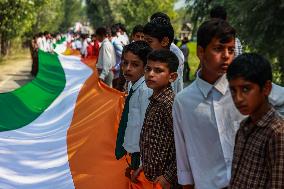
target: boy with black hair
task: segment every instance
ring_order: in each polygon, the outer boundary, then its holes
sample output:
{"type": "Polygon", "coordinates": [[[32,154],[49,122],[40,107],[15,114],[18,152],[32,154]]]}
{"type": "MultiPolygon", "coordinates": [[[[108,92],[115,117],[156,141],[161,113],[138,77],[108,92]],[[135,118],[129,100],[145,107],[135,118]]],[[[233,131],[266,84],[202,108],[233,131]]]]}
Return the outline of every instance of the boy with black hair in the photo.
{"type": "Polygon", "coordinates": [[[112,83],[114,76],[114,74],[112,70],[116,63],[116,56],[114,48],[112,44],[109,40],[107,36],[108,34],[107,29],[103,27],[99,28],[97,28],[96,33],[96,37],[99,42],[101,42],[101,46],[99,51],[99,55],[96,66],[98,70],[99,75],[99,79],[101,80],[109,86],[112,87],[112,83]]]}
{"type": "MultiPolygon", "coordinates": [[[[148,98],[152,95],[152,90],[146,86],[144,75],[144,69],[147,62],[147,56],[152,50],[146,42],[142,41],[137,41],[125,46],[123,50],[122,57],[122,68],[123,74],[126,80],[130,82],[129,88],[128,95],[126,99],[124,109],[120,121],[116,144],[115,154],[117,159],[121,159],[124,155],[129,154],[131,158],[130,166],[126,170],[126,175],[130,178],[132,182],[136,182],[136,178],[132,176],[139,167],[140,165],[140,150],[139,146],[140,132],[142,127],[147,106],[148,106],[149,102],[148,98]]],[[[135,185],[135,183],[130,183],[130,185],[135,185]]]]}
{"type": "Polygon", "coordinates": [[[283,188],[284,184],[284,121],[267,100],[272,88],[272,71],[270,63],[266,59],[259,55],[254,53],[249,53],[238,56],[229,67],[227,72],[227,76],[232,97],[235,105],[242,114],[250,117],[242,121],[236,136],[232,168],[232,177],[230,183],[230,188],[235,189],[249,188],[252,189],[264,189],[268,188],[273,189],[283,188]]]}
{"type": "Polygon", "coordinates": [[[174,30],[169,20],[159,16],[155,17],[149,22],[144,26],[144,31],[143,29],[144,37],[145,41],[155,50],[162,49],[168,49],[175,53],[178,58],[179,62],[178,73],[178,77],[177,79],[172,85],[174,92],[177,93],[183,89],[183,72],[184,60],[184,56],[180,49],[177,47],[172,43],[174,38],[174,30]],[[177,48],[170,48],[174,45],[177,48]]]}
{"type": "Polygon", "coordinates": [[[147,108],[143,125],[140,137],[140,148],[141,152],[142,168],[149,183],[152,183],[153,188],[157,188],[170,189],[170,187],[175,185],[177,180],[176,171],[176,161],[174,139],[172,114],[171,114],[174,97],[174,93],[172,89],[171,84],[177,77],[178,59],[174,53],[166,49],[162,49],[151,52],[148,56],[148,61],[145,70],[145,78],[147,86],[153,90],[153,95],[149,98],[150,102],[147,108]]]}
{"type": "Polygon", "coordinates": [[[134,41],[144,40],[144,35],[143,30],[145,28],[141,25],[137,25],[133,28],[131,36],[133,42],[134,41]]]}
{"type": "Polygon", "coordinates": [[[183,188],[190,188],[203,189],[219,189],[227,187],[229,184],[235,132],[238,128],[239,121],[244,118],[235,107],[232,101],[225,74],[229,65],[232,61],[234,57],[235,29],[229,25],[226,21],[218,19],[212,19],[203,23],[199,28],[197,34],[197,54],[202,68],[198,71],[196,80],[190,85],[177,95],[173,107],[173,115],[176,149],[178,177],[179,183],[185,186],[183,188]]]}
{"type": "MultiPolygon", "coordinates": [[[[224,7],[220,5],[217,5],[211,9],[210,13],[210,17],[214,19],[215,18],[225,20],[227,20],[227,12],[225,8],[226,7],[224,7]]],[[[241,54],[242,54],[242,46],[240,41],[236,36],[235,41],[235,57],[236,57],[241,54]]]]}
{"type": "MultiPolygon", "coordinates": [[[[226,75],[227,69],[234,58],[235,29],[229,25],[226,21],[219,19],[212,19],[203,23],[199,28],[197,34],[197,54],[202,68],[198,71],[196,80],[176,96],[173,108],[173,114],[177,161],[178,179],[180,184],[184,185],[184,189],[193,189],[195,184],[195,189],[206,189],[210,188],[214,189],[227,188],[231,177],[231,168],[235,135],[239,127],[239,124],[244,118],[236,108],[233,103],[226,75]]],[[[280,108],[284,105],[276,98],[280,95],[276,94],[273,98],[269,97],[269,101],[280,102],[280,104],[274,104],[280,108]]]]}

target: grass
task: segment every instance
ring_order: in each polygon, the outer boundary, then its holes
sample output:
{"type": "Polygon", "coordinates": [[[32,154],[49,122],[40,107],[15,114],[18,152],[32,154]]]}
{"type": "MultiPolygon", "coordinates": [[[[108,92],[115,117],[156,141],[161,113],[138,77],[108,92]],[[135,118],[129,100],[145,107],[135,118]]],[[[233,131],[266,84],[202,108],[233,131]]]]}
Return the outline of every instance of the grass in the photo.
{"type": "Polygon", "coordinates": [[[0,66],[3,65],[12,63],[19,60],[27,59],[31,59],[30,52],[28,48],[22,48],[24,49],[20,49],[12,51],[10,54],[4,57],[0,57],[0,66]]]}
{"type": "MultiPolygon", "coordinates": [[[[192,82],[195,78],[195,73],[197,69],[199,64],[199,60],[196,54],[196,42],[188,42],[187,45],[189,49],[189,53],[188,62],[190,69],[190,81],[192,82]]],[[[181,42],[178,42],[177,46],[180,46],[181,44],[181,42]]]]}
{"type": "Polygon", "coordinates": [[[197,69],[199,64],[199,60],[196,54],[196,42],[189,42],[187,45],[189,49],[190,54],[189,52],[188,62],[190,69],[190,79],[192,82],[195,78],[195,73],[197,69]]]}

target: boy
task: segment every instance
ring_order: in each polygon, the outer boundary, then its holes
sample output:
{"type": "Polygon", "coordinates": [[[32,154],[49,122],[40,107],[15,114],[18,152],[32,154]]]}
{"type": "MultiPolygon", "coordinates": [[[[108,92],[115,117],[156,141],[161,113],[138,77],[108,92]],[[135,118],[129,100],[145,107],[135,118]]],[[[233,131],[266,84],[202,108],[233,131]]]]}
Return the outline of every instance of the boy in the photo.
{"type": "MultiPolygon", "coordinates": [[[[210,18],[216,18],[220,19],[227,20],[227,12],[225,8],[225,7],[218,5],[214,7],[213,7],[210,12],[210,18]]],[[[235,38],[235,57],[236,57],[241,54],[242,54],[242,46],[240,40],[237,38],[235,38]]]]}
{"type": "Polygon", "coordinates": [[[156,188],[162,187],[164,189],[168,189],[176,184],[176,162],[174,141],[173,124],[172,116],[171,114],[174,95],[173,91],[171,87],[171,83],[174,82],[177,77],[178,59],[175,54],[168,50],[162,49],[151,52],[148,56],[148,61],[145,70],[145,78],[147,86],[153,90],[153,95],[149,98],[150,102],[147,108],[143,125],[140,137],[140,145],[142,166],[145,176],[149,183],[152,183],[153,187],[156,188]]]}
{"type": "Polygon", "coordinates": [[[270,63],[258,54],[251,53],[241,55],[236,58],[229,67],[227,72],[227,76],[232,97],[235,105],[242,114],[250,117],[242,121],[236,136],[232,168],[232,176],[229,188],[236,189],[248,188],[253,189],[264,189],[268,188],[272,189],[283,188],[284,184],[284,121],[270,104],[268,98],[272,88],[272,73],[270,63]]]}
{"type": "MultiPolygon", "coordinates": [[[[235,37],[235,29],[230,26],[226,21],[218,19],[212,19],[203,23],[199,28],[197,34],[197,55],[200,60],[201,68],[197,73],[197,77],[195,81],[180,93],[176,98],[173,107],[173,114],[177,161],[178,179],[180,184],[184,185],[184,188],[191,188],[202,189],[215,189],[226,188],[229,184],[235,135],[240,123],[244,118],[235,107],[232,100],[225,74],[234,57],[235,37]]],[[[277,98],[273,101],[279,102],[277,98]]]]}
{"type": "Polygon", "coordinates": [[[143,26],[141,25],[136,25],[133,29],[131,36],[133,42],[134,41],[144,40],[143,26]]]}
{"type": "Polygon", "coordinates": [[[96,37],[99,42],[101,42],[101,46],[99,52],[99,56],[97,62],[97,67],[99,75],[99,79],[101,80],[109,86],[112,87],[112,82],[114,75],[112,69],[116,63],[116,57],[114,48],[112,44],[109,40],[107,36],[107,31],[105,28],[101,27],[102,28],[97,28],[96,33],[96,37]]]}
{"type": "Polygon", "coordinates": [[[139,168],[140,164],[140,150],[139,146],[140,132],[142,127],[146,109],[149,103],[148,99],[152,94],[152,90],[147,87],[145,82],[144,75],[144,69],[147,62],[147,56],[152,50],[146,42],[142,41],[137,41],[125,46],[123,50],[122,57],[122,68],[123,74],[126,80],[130,82],[129,92],[125,104],[120,123],[117,137],[115,153],[118,160],[127,153],[131,155],[131,163],[128,168],[126,173],[129,178],[130,176],[130,169],[132,173],[139,168]]]}
{"type": "Polygon", "coordinates": [[[197,55],[200,60],[201,68],[197,73],[197,77],[194,82],[177,95],[173,107],[173,114],[176,149],[178,177],[179,183],[185,186],[183,188],[191,188],[202,189],[219,189],[227,187],[229,183],[235,133],[238,128],[239,121],[244,118],[238,111],[233,104],[225,74],[229,64],[231,63],[234,57],[235,35],[235,29],[230,26],[226,21],[218,19],[213,19],[203,23],[199,28],[197,34],[197,55]]]}
{"type": "Polygon", "coordinates": [[[169,20],[169,19],[164,18],[159,16],[157,17],[153,17],[153,20],[152,20],[144,26],[144,30],[143,31],[144,35],[144,39],[154,50],[163,49],[169,49],[176,54],[177,57],[179,57],[178,77],[177,79],[172,85],[174,92],[177,93],[183,89],[183,73],[184,57],[182,53],[179,48],[174,45],[176,48],[171,49],[173,42],[172,44],[174,37],[174,30],[169,20]]]}

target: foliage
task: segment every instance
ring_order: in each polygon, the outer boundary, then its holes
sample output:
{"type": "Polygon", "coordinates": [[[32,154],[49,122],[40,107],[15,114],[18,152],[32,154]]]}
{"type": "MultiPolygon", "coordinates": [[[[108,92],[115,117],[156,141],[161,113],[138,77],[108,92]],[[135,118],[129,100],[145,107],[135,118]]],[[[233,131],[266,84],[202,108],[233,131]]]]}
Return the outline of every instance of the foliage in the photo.
{"type": "Polygon", "coordinates": [[[177,15],[173,8],[176,1],[177,0],[154,0],[156,1],[148,0],[141,1],[137,0],[125,0],[123,1],[119,1],[119,2],[115,4],[117,11],[121,13],[121,17],[116,21],[120,21],[126,25],[128,29],[132,30],[133,27],[138,24],[145,24],[149,19],[152,14],[159,11],[168,14],[172,21],[174,19],[178,16],[177,15]]]}
{"type": "Polygon", "coordinates": [[[217,4],[223,5],[227,9],[229,22],[237,29],[238,35],[246,49],[260,53],[270,59],[274,67],[274,74],[276,77],[274,81],[284,84],[284,24],[283,20],[284,16],[284,2],[280,0],[249,0],[251,1],[241,0],[237,1],[231,0],[223,1],[225,0],[214,0],[216,1],[208,0],[188,0],[188,10],[190,10],[192,14],[192,21],[197,26],[208,17],[210,8],[217,4]]]}
{"type": "Polygon", "coordinates": [[[1,50],[1,54],[4,55],[8,53],[8,48],[10,44],[9,42],[13,37],[18,36],[24,33],[32,24],[35,17],[35,15],[30,13],[33,10],[34,2],[31,0],[26,1],[22,0],[4,0],[0,1],[0,30],[1,50]]]}
{"type": "Polygon", "coordinates": [[[110,4],[108,0],[86,0],[86,6],[87,17],[89,18],[91,25],[95,28],[103,26],[109,26],[113,23],[114,19],[113,14],[111,9],[110,4]]]}
{"type": "Polygon", "coordinates": [[[62,31],[66,31],[66,29],[72,26],[74,22],[84,17],[82,4],[82,0],[0,0],[0,27],[1,55],[6,55],[13,39],[18,38],[29,38],[36,33],[43,31],[47,31],[54,32],[59,30],[62,31]]]}

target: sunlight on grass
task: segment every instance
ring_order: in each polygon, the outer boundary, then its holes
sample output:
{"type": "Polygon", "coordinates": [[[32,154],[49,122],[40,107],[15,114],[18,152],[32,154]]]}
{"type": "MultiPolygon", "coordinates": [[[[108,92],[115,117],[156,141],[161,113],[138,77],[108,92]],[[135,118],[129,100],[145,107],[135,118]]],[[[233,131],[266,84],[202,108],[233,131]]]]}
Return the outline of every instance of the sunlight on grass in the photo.
{"type": "Polygon", "coordinates": [[[7,64],[20,60],[27,59],[31,59],[31,57],[30,52],[28,48],[23,48],[25,49],[16,50],[18,51],[10,52],[12,53],[4,57],[0,57],[0,66],[3,65],[7,64]]]}

